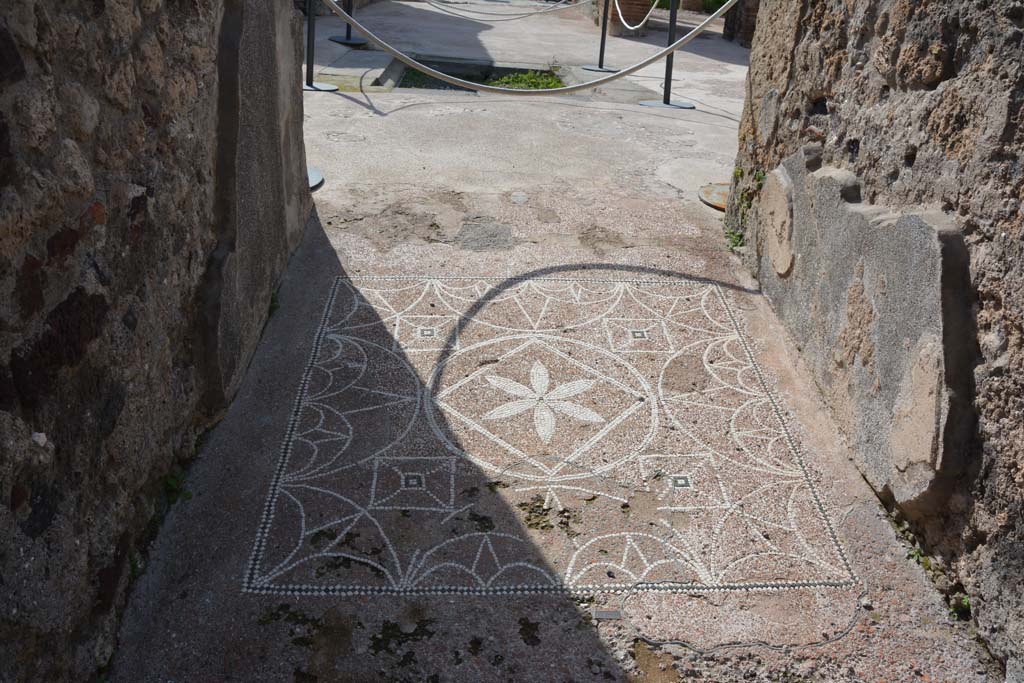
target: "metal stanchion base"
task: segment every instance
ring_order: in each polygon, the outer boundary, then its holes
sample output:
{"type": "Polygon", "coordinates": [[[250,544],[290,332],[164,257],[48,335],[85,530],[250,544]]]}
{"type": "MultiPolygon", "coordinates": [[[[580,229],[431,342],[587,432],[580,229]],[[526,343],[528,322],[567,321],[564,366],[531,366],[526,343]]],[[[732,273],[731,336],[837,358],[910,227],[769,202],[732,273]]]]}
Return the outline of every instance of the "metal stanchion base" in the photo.
{"type": "Polygon", "coordinates": [[[580,68],[587,71],[609,73],[616,73],[620,70],[615,68],[606,66],[590,65],[584,65],[580,68]]]}
{"type": "Polygon", "coordinates": [[[364,46],[368,43],[366,39],[357,36],[353,36],[349,39],[342,35],[328,37],[329,40],[338,44],[354,47],[359,47],[364,46]]]}
{"type": "Polygon", "coordinates": [[[309,186],[310,190],[314,190],[314,191],[324,184],[324,176],[318,169],[312,166],[307,166],[307,173],[309,186]]]}
{"type": "Polygon", "coordinates": [[[311,85],[304,82],[303,85],[303,90],[306,91],[333,92],[337,91],[338,87],[332,84],[315,81],[311,85]]]}
{"type": "Polygon", "coordinates": [[[646,100],[638,103],[641,106],[660,108],[694,110],[697,106],[689,102],[678,100],[673,100],[666,104],[663,100],[646,100]]]}

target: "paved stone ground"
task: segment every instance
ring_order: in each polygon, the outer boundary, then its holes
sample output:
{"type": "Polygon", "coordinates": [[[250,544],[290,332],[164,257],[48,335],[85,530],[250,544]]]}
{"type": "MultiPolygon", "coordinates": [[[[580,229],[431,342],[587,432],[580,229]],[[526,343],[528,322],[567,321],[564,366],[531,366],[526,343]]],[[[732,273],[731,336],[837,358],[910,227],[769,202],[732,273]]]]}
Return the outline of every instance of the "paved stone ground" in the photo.
{"type": "MultiPolygon", "coordinates": [[[[636,107],[629,98],[649,95],[642,82],[593,96],[527,100],[438,91],[306,95],[307,152],[328,179],[243,388],[222,423],[212,432],[187,480],[191,498],[172,509],[133,593],[111,677],[120,681],[560,681],[635,680],[996,681],[965,625],[954,622],[852,465],[768,306],[725,247],[718,214],[696,201],[697,185],[730,174],[743,70],[731,65],[731,89],[691,77],[691,90],[716,108],[671,113],[636,107]]],[[[681,66],[695,69],[707,55],[684,53],[681,66]]],[[[564,32],[589,30],[586,24],[567,18],[564,32]]],[[[744,51],[725,46],[737,64],[744,51]]]]}

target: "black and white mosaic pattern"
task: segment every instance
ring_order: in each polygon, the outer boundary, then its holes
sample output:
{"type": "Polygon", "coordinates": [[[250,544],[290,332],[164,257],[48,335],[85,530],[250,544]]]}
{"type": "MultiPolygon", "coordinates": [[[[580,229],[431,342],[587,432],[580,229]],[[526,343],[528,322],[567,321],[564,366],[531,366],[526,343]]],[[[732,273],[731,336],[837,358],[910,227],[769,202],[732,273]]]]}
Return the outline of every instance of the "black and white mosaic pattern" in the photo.
{"type": "Polygon", "coordinates": [[[505,281],[483,278],[365,277],[335,281],[284,440],[244,583],[245,591],[276,594],[491,594],[546,592],[585,594],[630,591],[721,591],[850,586],[855,579],[783,414],[750,350],[730,296],[714,283],[681,279],[639,280],[545,278],[505,281]]]}

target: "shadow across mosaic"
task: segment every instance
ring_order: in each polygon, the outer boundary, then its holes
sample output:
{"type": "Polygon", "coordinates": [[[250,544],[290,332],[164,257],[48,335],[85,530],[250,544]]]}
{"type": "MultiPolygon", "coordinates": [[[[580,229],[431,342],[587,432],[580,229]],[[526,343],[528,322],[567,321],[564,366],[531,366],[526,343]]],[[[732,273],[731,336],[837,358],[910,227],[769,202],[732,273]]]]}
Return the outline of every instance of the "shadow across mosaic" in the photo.
{"type": "Polygon", "coordinates": [[[745,338],[730,296],[716,283],[685,279],[530,278],[510,281],[488,278],[372,276],[338,279],[331,290],[283,445],[243,586],[247,592],[278,594],[493,594],[563,592],[580,595],[603,593],[736,591],[853,586],[854,576],[801,456],[799,446],[745,338]]]}

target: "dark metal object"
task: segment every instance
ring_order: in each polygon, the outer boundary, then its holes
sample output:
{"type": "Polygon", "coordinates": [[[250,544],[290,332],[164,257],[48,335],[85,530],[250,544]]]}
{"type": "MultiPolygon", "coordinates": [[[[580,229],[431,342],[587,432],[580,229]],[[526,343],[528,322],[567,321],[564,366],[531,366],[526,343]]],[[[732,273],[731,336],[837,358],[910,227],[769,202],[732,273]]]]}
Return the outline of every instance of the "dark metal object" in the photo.
{"type": "MultiPolygon", "coordinates": [[[[663,91],[663,97],[662,101],[654,100],[640,101],[640,106],[679,109],[697,109],[694,104],[684,101],[671,101],[671,88],[673,71],[674,51],[666,55],[666,70],[663,91]]],[[[675,41],[678,4],[678,0],[670,0],[670,13],[668,33],[668,45],[672,45],[675,41]]]]}
{"type": "Polygon", "coordinates": [[[632,74],[664,58],[671,52],[679,49],[696,39],[713,22],[717,20],[736,4],[739,0],[727,0],[724,5],[677,41],[649,56],[641,61],[621,69],[617,73],[602,75],[590,81],[556,88],[540,89],[520,89],[489,85],[473,82],[444,73],[408,55],[384,40],[347,13],[333,0],[321,0],[329,9],[367,37],[372,44],[401,62],[431,77],[457,87],[475,91],[522,97],[549,96],[559,96],[570,93],[593,89],[632,74]]]}
{"type": "Polygon", "coordinates": [[[306,64],[306,79],[302,90],[311,91],[332,92],[338,90],[337,86],[326,83],[314,81],[315,39],[315,13],[313,9],[313,0],[307,0],[306,5],[307,27],[306,64]]]}
{"type": "Polygon", "coordinates": [[[647,107],[658,108],[677,109],[675,110],[684,109],[689,110],[696,109],[696,106],[691,103],[677,100],[666,103],[662,100],[645,100],[640,102],[637,104],[647,107]]]}
{"type": "Polygon", "coordinates": [[[601,26],[601,33],[598,65],[583,65],[583,69],[589,71],[614,73],[619,70],[610,67],[606,67],[604,63],[605,56],[606,40],[608,28],[608,20],[610,8],[610,0],[604,0],[603,11],[601,26]]]}
{"type": "Polygon", "coordinates": [[[337,86],[328,83],[317,81],[312,84],[304,83],[303,88],[304,91],[333,92],[338,90],[337,86]]]}
{"type": "MultiPolygon", "coordinates": [[[[360,47],[367,44],[367,40],[361,37],[352,35],[352,26],[346,23],[344,36],[331,36],[329,40],[336,43],[352,47],[360,47]]],[[[354,16],[354,0],[347,0],[344,7],[345,10],[350,16],[354,16]]]]}

